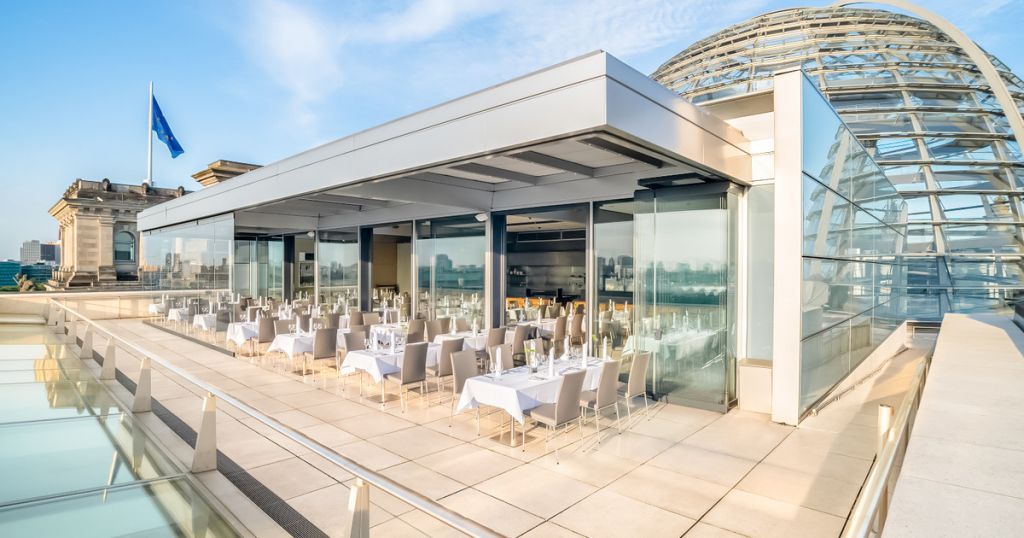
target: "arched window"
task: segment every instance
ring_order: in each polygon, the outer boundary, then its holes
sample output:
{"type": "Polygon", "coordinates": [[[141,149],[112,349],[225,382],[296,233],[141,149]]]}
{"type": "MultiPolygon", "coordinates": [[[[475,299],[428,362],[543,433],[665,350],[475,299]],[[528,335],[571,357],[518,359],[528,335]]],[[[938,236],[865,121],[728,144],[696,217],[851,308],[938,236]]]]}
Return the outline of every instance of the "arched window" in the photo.
{"type": "Polygon", "coordinates": [[[115,235],[114,244],[114,260],[122,262],[132,262],[136,260],[135,247],[135,238],[130,232],[124,231],[120,231],[115,235]]]}

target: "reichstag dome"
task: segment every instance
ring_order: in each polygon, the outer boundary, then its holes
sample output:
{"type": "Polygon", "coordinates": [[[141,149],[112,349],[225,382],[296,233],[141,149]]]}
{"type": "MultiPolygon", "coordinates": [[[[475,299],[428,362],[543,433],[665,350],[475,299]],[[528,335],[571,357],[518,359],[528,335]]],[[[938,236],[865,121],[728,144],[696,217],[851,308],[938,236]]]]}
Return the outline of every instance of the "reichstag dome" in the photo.
{"type": "Polygon", "coordinates": [[[708,105],[770,89],[773,72],[798,66],[816,83],[909,203],[904,251],[909,319],[939,319],[943,313],[1001,310],[1024,293],[1021,194],[1024,183],[1024,161],[1018,141],[1022,135],[1019,111],[1024,105],[1024,82],[998,59],[980,50],[954,28],[912,17],[874,9],[832,7],[791,9],[764,14],[728,28],[693,44],[658,68],[651,77],[696,103],[708,105]],[[988,57],[995,84],[985,76],[984,57],[988,57]]]}

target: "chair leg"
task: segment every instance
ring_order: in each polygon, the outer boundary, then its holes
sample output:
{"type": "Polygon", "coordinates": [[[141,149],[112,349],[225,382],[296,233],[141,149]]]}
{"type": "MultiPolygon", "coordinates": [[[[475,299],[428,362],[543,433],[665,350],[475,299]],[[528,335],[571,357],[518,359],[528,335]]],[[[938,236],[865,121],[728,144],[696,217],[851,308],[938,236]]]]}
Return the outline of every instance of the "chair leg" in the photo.
{"type": "Polygon", "coordinates": [[[621,423],[621,419],[619,411],[617,399],[614,403],[615,410],[616,416],[616,427],[618,431],[620,435],[622,431],[621,423]]]}
{"type": "Polygon", "coordinates": [[[643,393],[645,410],[645,416],[646,414],[648,420],[650,420],[648,401],[646,391],[643,393]]]}
{"type": "Polygon", "coordinates": [[[598,408],[595,403],[594,414],[594,419],[596,428],[597,440],[597,444],[600,444],[601,437],[600,432],[601,432],[600,425],[600,414],[598,408]]]}
{"type": "Polygon", "coordinates": [[[480,432],[480,421],[481,417],[479,404],[476,409],[476,421],[477,429],[476,433],[479,438],[480,432]]]}
{"type": "Polygon", "coordinates": [[[631,417],[631,408],[629,404],[629,400],[631,400],[627,397],[624,397],[624,403],[626,407],[627,413],[627,422],[631,424],[632,424],[631,417]]]}

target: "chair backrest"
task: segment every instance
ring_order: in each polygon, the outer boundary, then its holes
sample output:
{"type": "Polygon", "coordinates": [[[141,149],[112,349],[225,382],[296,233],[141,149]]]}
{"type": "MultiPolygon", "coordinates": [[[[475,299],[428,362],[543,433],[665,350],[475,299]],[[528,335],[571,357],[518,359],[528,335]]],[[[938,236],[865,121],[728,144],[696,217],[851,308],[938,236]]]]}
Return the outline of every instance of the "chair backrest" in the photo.
{"type": "Polygon", "coordinates": [[[445,376],[452,375],[451,364],[451,355],[455,352],[459,351],[463,349],[463,338],[444,339],[441,346],[438,357],[437,370],[439,376],[445,376]]]}
{"type": "Polygon", "coordinates": [[[368,338],[369,334],[369,325],[350,325],[349,328],[350,332],[354,333],[358,333],[363,335],[364,339],[368,338]]]}
{"type": "Polygon", "coordinates": [[[403,355],[400,376],[402,384],[416,382],[425,380],[426,374],[426,363],[428,344],[425,343],[406,344],[403,355]]]}
{"type": "Polygon", "coordinates": [[[275,319],[268,317],[264,317],[259,320],[258,327],[258,343],[263,343],[272,342],[276,334],[275,319]]]}
{"type": "Polygon", "coordinates": [[[580,303],[576,305],[574,314],[578,315],[582,315],[584,312],[584,303],[580,303]]]}
{"type": "Polygon", "coordinates": [[[375,312],[362,312],[362,325],[374,325],[380,323],[380,315],[375,312]]]}
{"type": "Polygon", "coordinates": [[[233,313],[234,319],[233,321],[237,322],[241,322],[245,320],[246,312],[245,307],[241,304],[233,304],[233,313]]]}
{"type": "Polygon", "coordinates": [[[487,339],[487,348],[489,349],[492,347],[503,344],[505,339],[506,330],[505,326],[496,328],[489,329],[487,339]]]}
{"type": "Polygon", "coordinates": [[[565,339],[566,333],[567,320],[566,316],[561,316],[556,319],[554,332],[553,339],[556,341],[561,341],[565,339]]]}
{"type": "Polygon", "coordinates": [[[602,362],[596,398],[596,404],[598,408],[602,408],[611,405],[617,401],[617,388],[619,372],[621,365],[621,360],[615,360],[602,362]]]}
{"type": "Polygon", "coordinates": [[[570,334],[573,337],[581,337],[583,334],[582,327],[584,316],[578,313],[573,316],[572,320],[572,324],[570,334]]]}
{"type": "Polygon", "coordinates": [[[322,328],[315,331],[313,342],[313,359],[332,358],[337,355],[337,328],[322,328]]]}
{"type": "Polygon", "coordinates": [[[646,390],[646,372],[652,353],[648,351],[635,354],[631,365],[627,382],[626,392],[625,397],[630,398],[643,394],[646,390]]]}
{"type": "Polygon", "coordinates": [[[450,333],[451,329],[451,317],[444,317],[437,320],[440,324],[440,333],[445,334],[450,333]]]}
{"type": "MultiPolygon", "coordinates": [[[[535,351],[539,357],[543,357],[545,355],[544,348],[544,342],[543,338],[538,337],[527,341],[528,342],[533,342],[534,347],[535,351]]],[[[525,341],[524,343],[524,349],[525,347],[525,341]]]]}
{"type": "Polygon", "coordinates": [[[477,375],[476,352],[472,349],[468,350],[458,351],[451,354],[451,369],[453,377],[453,391],[455,395],[460,394],[463,390],[466,380],[477,375]]]}
{"type": "Polygon", "coordinates": [[[290,333],[289,326],[292,322],[293,324],[292,320],[273,320],[274,330],[276,335],[286,334],[290,333]]]}
{"type": "Polygon", "coordinates": [[[340,314],[336,313],[329,313],[325,316],[326,322],[326,328],[332,328],[336,329],[340,328],[340,314]]]}
{"type": "Polygon", "coordinates": [[[515,327],[512,346],[513,346],[513,353],[519,354],[524,352],[524,343],[527,337],[532,330],[534,326],[521,324],[515,327]]]}
{"type": "Polygon", "coordinates": [[[442,330],[442,326],[440,320],[434,320],[425,322],[425,326],[426,336],[428,342],[433,342],[438,334],[443,334],[442,330]]]}
{"type": "Polygon", "coordinates": [[[357,309],[351,309],[349,315],[350,316],[349,321],[349,326],[356,325],[364,325],[364,320],[362,312],[357,309]]]}
{"type": "Polygon", "coordinates": [[[409,320],[408,331],[406,338],[406,343],[416,343],[425,341],[424,338],[425,325],[423,320],[419,319],[409,320]]]}
{"type": "Polygon", "coordinates": [[[297,327],[306,332],[310,332],[311,322],[311,316],[308,314],[300,314],[297,318],[297,327]]]}
{"type": "Polygon", "coordinates": [[[488,348],[490,360],[493,362],[495,358],[496,349],[501,349],[501,362],[502,360],[501,368],[504,370],[508,370],[514,367],[512,344],[502,344],[488,348]]]}
{"type": "Polygon", "coordinates": [[[606,321],[611,321],[613,318],[613,311],[609,309],[604,311],[603,311],[600,318],[606,321]]]}
{"type": "Polygon", "coordinates": [[[464,318],[460,317],[455,319],[456,331],[461,332],[467,332],[471,330],[471,327],[468,321],[464,318]]]}
{"type": "Polygon", "coordinates": [[[557,426],[578,418],[580,414],[580,407],[579,402],[586,373],[586,370],[577,370],[563,374],[556,404],[555,421],[557,426]]]}
{"type": "Polygon", "coordinates": [[[362,350],[366,350],[366,337],[364,333],[360,331],[352,330],[350,332],[344,334],[345,348],[347,352],[362,350]]]}

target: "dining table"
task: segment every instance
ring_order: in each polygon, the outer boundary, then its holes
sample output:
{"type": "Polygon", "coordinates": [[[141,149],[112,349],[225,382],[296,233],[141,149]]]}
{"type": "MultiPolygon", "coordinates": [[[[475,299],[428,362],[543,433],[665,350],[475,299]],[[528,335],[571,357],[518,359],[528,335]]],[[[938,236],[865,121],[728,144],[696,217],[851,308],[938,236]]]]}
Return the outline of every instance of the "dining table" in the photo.
{"type": "MultiPolygon", "coordinates": [[[[482,406],[494,407],[502,410],[513,419],[513,434],[510,438],[510,444],[514,444],[514,421],[524,425],[524,412],[540,405],[556,402],[563,375],[568,372],[578,370],[582,367],[580,358],[568,358],[555,359],[554,375],[550,375],[549,367],[546,362],[542,363],[534,373],[529,366],[521,366],[503,372],[499,375],[492,373],[477,376],[467,379],[459,400],[456,413],[482,406]]],[[[603,359],[588,356],[583,390],[595,390],[599,382],[600,371],[603,359]]]]}
{"type": "MultiPolygon", "coordinates": [[[[341,366],[341,374],[350,374],[359,371],[368,373],[375,383],[381,383],[385,375],[399,372],[402,358],[404,354],[404,346],[397,346],[392,350],[388,345],[377,350],[367,349],[347,352],[341,366]]],[[[440,349],[441,345],[430,343],[427,349],[426,366],[431,367],[437,364],[440,349]]]]}
{"type": "Polygon", "coordinates": [[[189,309],[184,307],[182,308],[174,308],[168,309],[167,315],[167,319],[170,321],[183,322],[187,321],[188,317],[189,309]]]}

